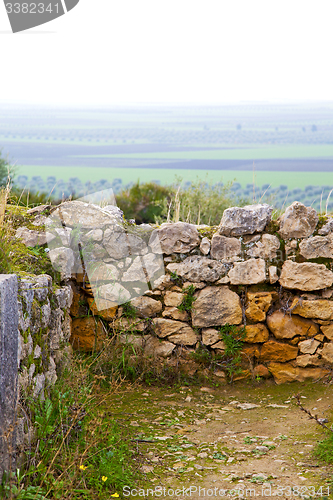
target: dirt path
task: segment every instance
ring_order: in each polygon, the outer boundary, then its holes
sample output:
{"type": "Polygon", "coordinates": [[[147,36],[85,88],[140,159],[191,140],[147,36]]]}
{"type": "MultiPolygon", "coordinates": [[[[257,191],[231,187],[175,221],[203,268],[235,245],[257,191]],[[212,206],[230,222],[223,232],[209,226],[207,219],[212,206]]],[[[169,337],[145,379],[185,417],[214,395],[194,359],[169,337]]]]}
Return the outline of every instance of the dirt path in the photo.
{"type": "Polygon", "coordinates": [[[313,455],[313,447],[325,436],[322,428],[297,407],[292,396],[299,392],[304,406],[320,417],[327,417],[332,425],[333,394],[331,386],[310,383],[279,386],[267,383],[261,385],[236,385],[213,389],[206,387],[171,389],[137,387],[114,396],[108,408],[109,415],[114,415],[121,424],[126,426],[135,445],[145,458],[142,467],[146,479],[130,494],[129,489],[122,491],[125,498],[191,498],[195,500],[203,498],[268,498],[272,496],[279,498],[333,498],[333,468],[322,464],[313,455]]]}

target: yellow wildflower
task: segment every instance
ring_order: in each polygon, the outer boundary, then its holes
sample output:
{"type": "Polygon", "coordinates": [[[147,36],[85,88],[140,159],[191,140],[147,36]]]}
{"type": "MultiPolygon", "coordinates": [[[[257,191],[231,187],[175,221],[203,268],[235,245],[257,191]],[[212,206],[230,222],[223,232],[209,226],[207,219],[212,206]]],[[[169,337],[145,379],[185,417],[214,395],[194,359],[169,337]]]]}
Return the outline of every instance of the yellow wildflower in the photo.
{"type": "MultiPolygon", "coordinates": [[[[107,479],[107,476],[102,476],[102,480],[104,483],[107,479]]],[[[111,494],[111,496],[112,496],[112,495],[111,494]]]]}
{"type": "Polygon", "coordinates": [[[87,467],[88,466],[80,465],[79,468],[81,470],[85,470],[87,467]]]}
{"type": "Polygon", "coordinates": [[[113,497],[119,498],[119,494],[117,492],[113,494],[110,496],[113,497]]]}

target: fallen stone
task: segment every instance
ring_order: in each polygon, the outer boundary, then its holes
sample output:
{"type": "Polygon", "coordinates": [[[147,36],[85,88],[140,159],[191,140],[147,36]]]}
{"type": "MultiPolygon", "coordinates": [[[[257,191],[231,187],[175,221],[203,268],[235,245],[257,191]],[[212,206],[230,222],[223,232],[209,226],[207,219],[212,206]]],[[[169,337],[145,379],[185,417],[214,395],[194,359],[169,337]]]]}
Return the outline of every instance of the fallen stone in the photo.
{"type": "Polygon", "coordinates": [[[159,356],[165,358],[170,356],[176,347],[176,344],[166,341],[162,341],[154,336],[149,336],[145,342],[144,351],[145,355],[151,356],[156,357],[154,356],[159,356]]]}
{"type": "Polygon", "coordinates": [[[287,259],[283,264],[279,281],[281,286],[288,289],[296,289],[304,291],[309,291],[320,290],[329,287],[333,284],[333,274],[324,264],[308,263],[297,263],[287,259]]]}
{"type": "Polygon", "coordinates": [[[247,304],[245,312],[246,318],[250,321],[254,322],[258,322],[265,321],[267,312],[271,305],[273,300],[272,293],[268,292],[248,292],[246,295],[247,304]]]}
{"type": "Polygon", "coordinates": [[[224,211],[220,225],[218,229],[219,234],[227,236],[239,236],[248,234],[252,234],[256,232],[262,232],[267,224],[270,220],[273,208],[266,204],[258,204],[254,205],[243,206],[242,208],[236,207],[229,208],[224,211]]]}
{"type": "Polygon", "coordinates": [[[298,238],[305,238],[311,235],[314,231],[319,219],[316,210],[310,207],[306,207],[301,203],[296,201],[286,209],[285,212],[278,220],[280,224],[279,233],[283,239],[298,238]]]}
{"type": "Polygon", "coordinates": [[[212,238],[211,245],[211,254],[212,258],[225,262],[232,262],[240,260],[241,248],[241,241],[236,238],[231,238],[224,236],[215,233],[212,238]]]}
{"type": "Polygon", "coordinates": [[[318,318],[322,320],[326,320],[333,319],[333,301],[323,299],[315,300],[308,300],[302,299],[295,297],[291,305],[290,309],[293,314],[297,314],[305,318],[318,318]]]}
{"type": "Polygon", "coordinates": [[[298,351],[298,347],[274,341],[267,341],[262,347],[260,355],[260,359],[263,361],[276,361],[283,362],[291,360],[296,358],[298,351]]]}
{"type": "Polygon", "coordinates": [[[321,343],[315,340],[316,339],[310,338],[312,339],[305,340],[298,343],[298,347],[301,353],[304,354],[314,354],[320,344],[321,343]]]}
{"type": "Polygon", "coordinates": [[[155,229],[151,235],[149,242],[150,247],[154,253],[163,253],[169,255],[173,253],[187,253],[196,247],[200,245],[200,241],[199,234],[195,226],[195,225],[182,222],[175,223],[165,223],[161,225],[159,229],[155,229]]]}
{"type": "Polygon", "coordinates": [[[130,332],[135,331],[144,332],[147,328],[147,324],[146,322],[139,319],[135,319],[123,317],[121,317],[116,320],[115,319],[114,325],[115,329],[122,332],[130,332]]]}
{"type": "Polygon", "coordinates": [[[205,327],[225,325],[227,323],[236,325],[242,323],[242,310],[239,296],[234,292],[233,292],[226,286],[217,287],[209,286],[196,293],[196,300],[193,304],[192,313],[192,322],[193,326],[201,327],[205,327]]]}
{"type": "Polygon", "coordinates": [[[318,325],[309,319],[305,319],[301,317],[294,314],[290,315],[278,310],[269,315],[266,320],[268,328],[274,335],[278,339],[291,339],[296,336],[307,336],[312,337],[318,333],[319,329],[318,325]]]}
{"type": "Polygon", "coordinates": [[[325,258],[332,259],[333,257],[333,235],[331,234],[327,236],[317,236],[311,237],[300,242],[299,249],[300,253],[304,258],[309,259],[325,258]]]}
{"type": "Polygon", "coordinates": [[[250,248],[246,252],[249,257],[257,258],[261,258],[269,260],[274,260],[277,256],[277,251],[280,247],[280,241],[275,235],[267,234],[263,234],[261,240],[257,242],[250,248]]]}
{"type": "Polygon", "coordinates": [[[244,342],[253,343],[263,343],[267,341],[269,337],[269,333],[268,330],[264,324],[259,323],[255,325],[246,325],[245,329],[245,333],[244,342]]]}
{"type": "Polygon", "coordinates": [[[248,285],[262,283],[266,281],[265,262],[263,259],[251,259],[245,262],[235,263],[233,269],[229,270],[228,276],[232,285],[248,285]]]}
{"type": "Polygon", "coordinates": [[[319,380],[326,376],[330,371],[320,367],[308,368],[295,367],[289,363],[277,363],[273,362],[269,364],[268,370],[272,373],[275,382],[279,385],[283,383],[295,381],[303,382],[308,379],[319,380]]]}
{"type": "Polygon", "coordinates": [[[255,377],[268,378],[271,376],[269,371],[267,367],[261,364],[260,364],[253,368],[253,373],[255,377]]]}
{"type": "Polygon", "coordinates": [[[244,410],[249,410],[257,408],[260,408],[260,405],[255,404],[251,403],[238,403],[237,405],[236,403],[236,408],[238,408],[244,410]]]}

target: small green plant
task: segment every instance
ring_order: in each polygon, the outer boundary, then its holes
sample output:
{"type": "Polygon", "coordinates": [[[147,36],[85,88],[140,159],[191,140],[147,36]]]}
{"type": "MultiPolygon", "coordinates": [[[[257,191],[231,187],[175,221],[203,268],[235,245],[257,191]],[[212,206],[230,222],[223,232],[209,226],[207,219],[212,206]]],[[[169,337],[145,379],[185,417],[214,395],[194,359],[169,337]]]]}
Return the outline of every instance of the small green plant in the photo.
{"type": "Polygon", "coordinates": [[[135,319],[137,317],[137,313],[135,308],[128,302],[122,304],[123,314],[124,317],[129,318],[135,319]]]}
{"type": "Polygon", "coordinates": [[[232,383],[234,376],[242,372],[241,365],[241,351],[244,343],[244,339],[246,335],[245,327],[238,327],[227,323],[220,328],[220,334],[223,341],[225,345],[224,357],[223,362],[223,366],[227,373],[232,383]]]}
{"type": "Polygon", "coordinates": [[[181,304],[177,308],[182,311],[191,312],[194,303],[196,299],[196,297],[194,297],[195,289],[194,285],[189,285],[188,287],[184,289],[184,297],[181,304]]]}
{"type": "Polygon", "coordinates": [[[318,458],[329,464],[333,464],[333,431],[332,431],[321,441],[318,443],[314,451],[314,455],[318,458]]]}

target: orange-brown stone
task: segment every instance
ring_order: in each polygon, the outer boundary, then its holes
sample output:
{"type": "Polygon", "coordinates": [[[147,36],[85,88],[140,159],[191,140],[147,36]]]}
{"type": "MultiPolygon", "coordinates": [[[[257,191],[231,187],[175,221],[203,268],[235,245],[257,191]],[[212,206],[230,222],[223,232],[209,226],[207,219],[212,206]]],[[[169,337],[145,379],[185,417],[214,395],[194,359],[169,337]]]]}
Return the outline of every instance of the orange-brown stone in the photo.
{"type": "Polygon", "coordinates": [[[297,335],[306,337],[304,336],[312,337],[316,335],[319,331],[318,325],[312,321],[308,319],[303,318],[297,315],[291,315],[287,314],[282,311],[278,310],[272,314],[267,317],[266,321],[268,327],[277,339],[291,339],[297,335]]]}
{"type": "Polygon", "coordinates": [[[89,307],[93,315],[98,316],[99,316],[107,321],[111,321],[114,317],[115,318],[118,307],[117,305],[105,309],[99,310],[96,305],[96,303],[94,299],[88,296],[87,300],[89,305],[89,307]]]}
{"type": "Polygon", "coordinates": [[[245,314],[248,320],[254,322],[258,322],[265,321],[267,312],[272,302],[272,294],[268,292],[259,292],[255,293],[251,292],[247,292],[247,306],[245,312],[245,314]]]}
{"type": "Polygon", "coordinates": [[[246,335],[244,339],[245,342],[252,343],[262,343],[267,341],[269,337],[269,333],[267,328],[264,324],[260,323],[259,323],[255,325],[246,325],[245,329],[246,335]]]}
{"type": "Polygon", "coordinates": [[[283,362],[291,360],[296,358],[298,351],[298,347],[287,344],[274,341],[268,341],[262,346],[260,358],[263,361],[274,361],[283,362]]]}
{"type": "Polygon", "coordinates": [[[302,368],[297,366],[294,366],[290,363],[279,363],[271,362],[268,368],[273,376],[275,381],[278,385],[283,383],[295,381],[303,382],[307,379],[319,380],[329,374],[330,371],[323,368],[315,367],[302,368]]]}
{"type": "Polygon", "coordinates": [[[86,316],[88,317],[78,318],[74,319],[72,323],[72,331],[71,335],[70,342],[75,350],[87,352],[99,350],[103,347],[103,341],[107,338],[102,324],[100,320],[92,316],[86,316]]]}

